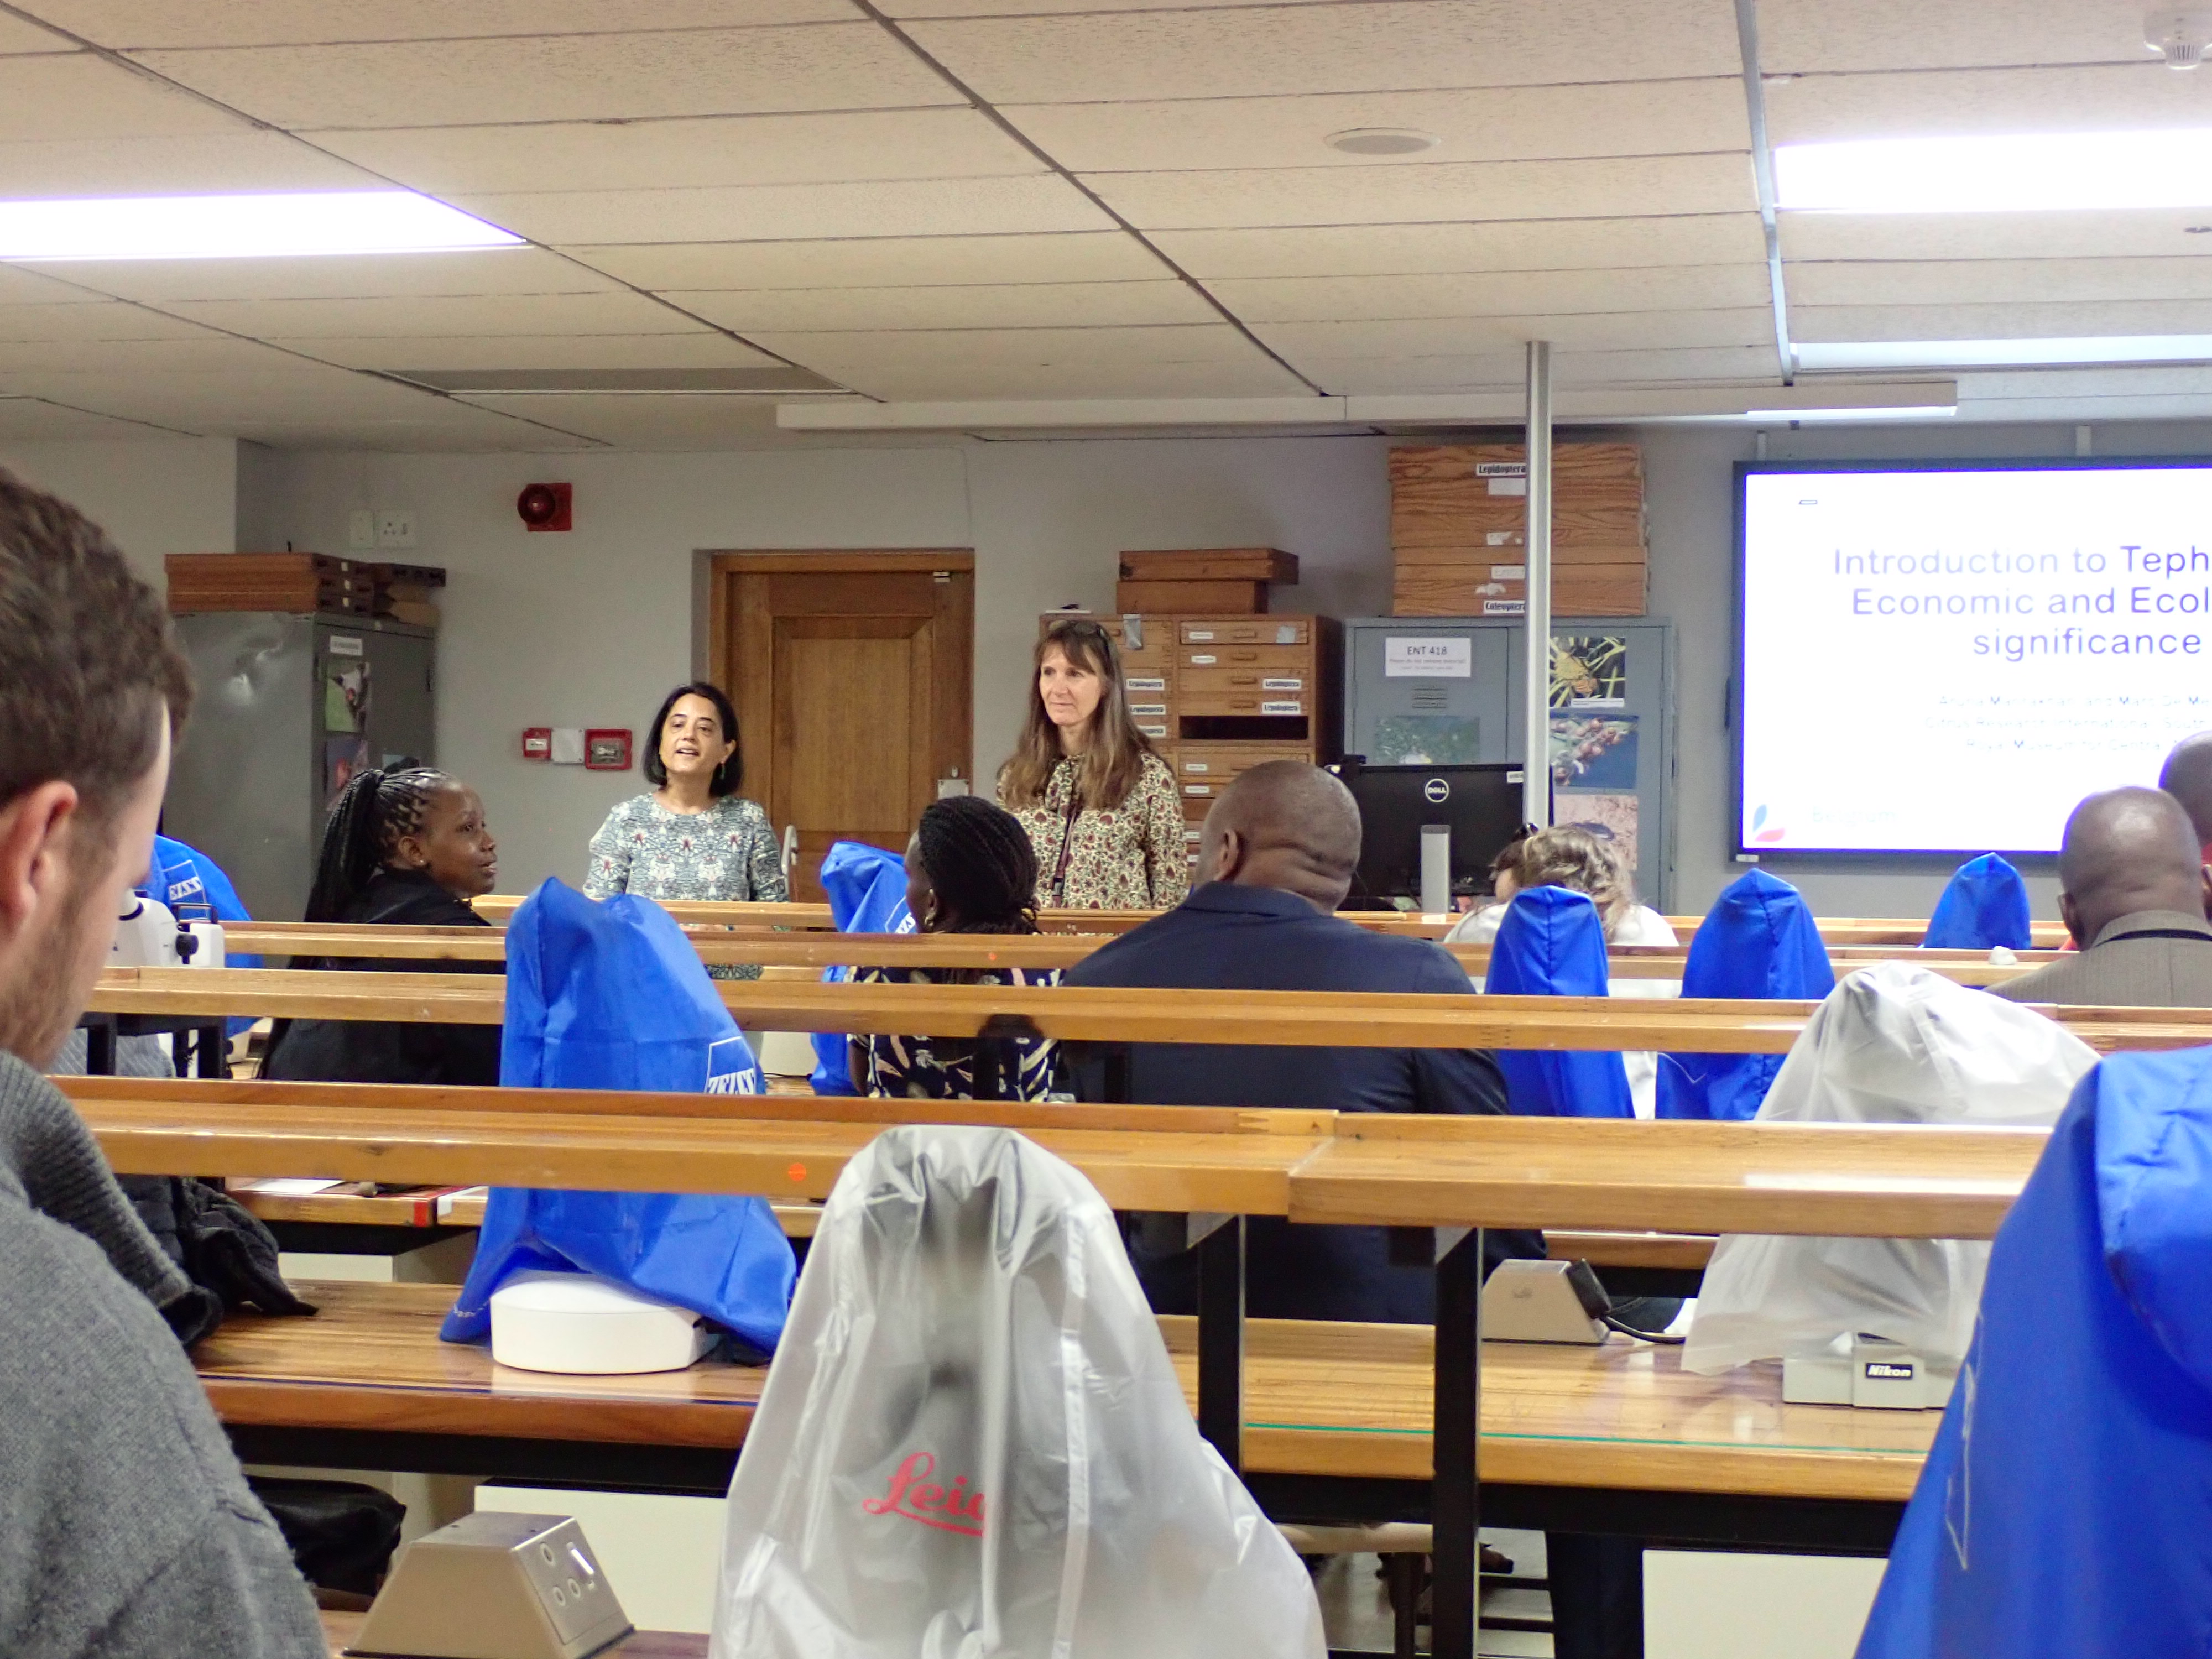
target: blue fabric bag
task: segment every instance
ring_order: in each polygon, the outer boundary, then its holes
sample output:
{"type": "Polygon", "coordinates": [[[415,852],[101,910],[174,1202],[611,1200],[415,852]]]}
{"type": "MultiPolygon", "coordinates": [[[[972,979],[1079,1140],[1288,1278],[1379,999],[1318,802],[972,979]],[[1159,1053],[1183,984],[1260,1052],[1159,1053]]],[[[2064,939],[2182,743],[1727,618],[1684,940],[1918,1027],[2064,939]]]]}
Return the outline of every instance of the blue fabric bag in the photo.
{"type": "MultiPolygon", "coordinates": [[[[1681,994],[1684,998],[1819,1000],[1836,987],[1832,967],[1809,907],[1794,886],[1756,867],[1723,890],[1695,934],[1687,955],[1681,994]]],[[[1655,1115],[1661,1118],[1747,1121],[1754,1117],[1786,1055],[1686,1053],[1660,1055],[1655,1115]]]]}
{"type": "MultiPolygon", "coordinates": [[[[1608,994],[1607,958],[1602,924],[1589,896],[1562,888],[1540,885],[1516,892],[1497,933],[1485,983],[1486,994],[1602,997],[1608,994]]],[[[1621,1056],[1616,1052],[1499,1049],[1494,1055],[1507,1083],[1510,1109],[1517,1115],[1632,1118],[1632,1097],[1621,1056]]]]}
{"type": "Polygon", "coordinates": [[[1975,1337],[1901,1527],[1858,1651],[1859,1659],[2136,1659],[2205,1652],[2212,1606],[2206,1539],[2212,1536],[2212,1049],[2114,1054],[2082,1079],[1993,1247],[1975,1337]]]}
{"type": "Polygon", "coordinates": [[[1936,905],[1923,947],[1987,950],[2000,945],[2017,951],[2030,948],[2032,939],[2029,899],[2024,882],[2015,867],[1997,854],[1986,854],[1964,863],[1954,873],[1936,905]]]}
{"type": "MultiPolygon", "coordinates": [[[[507,975],[501,1078],[503,1086],[760,1094],[763,1075],[690,943],[667,914],[648,900],[622,894],[599,904],[550,878],[516,911],[507,930],[507,975]]],[[[591,1273],[710,1318],[763,1353],[772,1352],[785,1322],[796,1273],[793,1252],[769,1206],[762,1197],[499,1188],[491,1192],[471,1272],[440,1334],[448,1342],[479,1341],[489,1334],[489,1297],[514,1273],[532,1269],[591,1273]]]]}
{"type": "MultiPolygon", "coordinates": [[[[198,920],[203,908],[217,922],[250,921],[251,918],[226,873],[206,854],[184,842],[156,834],[147,880],[135,890],[142,896],[162,902],[181,921],[198,920]]],[[[261,969],[264,959],[256,953],[233,953],[226,950],[225,965],[240,969],[261,969]]],[[[234,1018],[226,1022],[226,1034],[234,1037],[253,1026],[252,1018],[234,1018]]]]}
{"type": "MultiPolygon", "coordinates": [[[[914,933],[916,926],[906,902],[906,880],[902,856],[868,844],[839,841],[830,847],[819,875],[838,930],[851,933],[914,933]]],[[[811,1038],[818,1060],[810,1079],[817,1096],[848,1096],[856,1093],[849,1072],[847,1037],[841,1034],[817,1034],[811,1038]]],[[[823,982],[842,982],[852,977],[851,967],[840,965],[824,969],[823,982]]]]}

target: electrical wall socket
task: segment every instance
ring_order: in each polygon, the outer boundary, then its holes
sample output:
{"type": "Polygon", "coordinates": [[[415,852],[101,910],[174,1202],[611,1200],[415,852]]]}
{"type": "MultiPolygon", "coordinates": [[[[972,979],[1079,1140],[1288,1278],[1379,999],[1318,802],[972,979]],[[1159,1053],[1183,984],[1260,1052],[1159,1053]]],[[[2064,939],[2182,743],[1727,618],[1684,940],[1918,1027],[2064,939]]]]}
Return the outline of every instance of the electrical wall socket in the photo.
{"type": "Polygon", "coordinates": [[[354,550],[374,550],[377,545],[378,528],[376,513],[371,509],[357,509],[349,513],[348,545],[354,550]]]}
{"type": "Polygon", "coordinates": [[[415,514],[408,511],[381,509],[375,514],[375,545],[380,549],[413,549],[416,544],[415,514]]]}

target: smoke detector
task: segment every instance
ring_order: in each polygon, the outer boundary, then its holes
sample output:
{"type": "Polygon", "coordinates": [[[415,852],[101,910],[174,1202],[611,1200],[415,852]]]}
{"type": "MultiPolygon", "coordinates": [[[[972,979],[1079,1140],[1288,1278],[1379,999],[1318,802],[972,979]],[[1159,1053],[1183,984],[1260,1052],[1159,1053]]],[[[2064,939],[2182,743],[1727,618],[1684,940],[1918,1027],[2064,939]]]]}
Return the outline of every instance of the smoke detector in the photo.
{"type": "Polygon", "coordinates": [[[1394,155],[1412,154],[1432,149],[1439,143],[1437,136],[1413,129],[1377,127],[1346,130],[1328,135],[1324,141],[1328,146],[1344,153],[1364,155],[1394,155]]]}
{"type": "Polygon", "coordinates": [[[2212,11],[2162,9],[2148,13],[2144,20],[2144,43],[2146,49],[2159,55],[2168,67],[2178,71],[2193,70],[2203,62],[2212,46],[2212,11]]]}

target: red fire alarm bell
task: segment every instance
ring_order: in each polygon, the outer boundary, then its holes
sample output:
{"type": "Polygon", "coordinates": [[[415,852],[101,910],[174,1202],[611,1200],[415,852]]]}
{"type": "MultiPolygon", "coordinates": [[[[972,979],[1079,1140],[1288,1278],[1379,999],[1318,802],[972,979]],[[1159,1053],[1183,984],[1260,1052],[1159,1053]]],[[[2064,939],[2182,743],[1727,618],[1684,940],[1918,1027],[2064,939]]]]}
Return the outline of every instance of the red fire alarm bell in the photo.
{"type": "Polygon", "coordinates": [[[568,483],[538,483],[526,485],[517,498],[516,509],[526,529],[532,532],[567,532],[572,529],[572,485],[568,483]]]}
{"type": "Polygon", "coordinates": [[[627,771],[631,766],[632,732],[627,729],[591,729],[585,732],[586,769],[627,771]]]}
{"type": "Polygon", "coordinates": [[[522,757],[526,761],[550,762],[551,732],[550,728],[526,728],[522,734],[522,757]]]}

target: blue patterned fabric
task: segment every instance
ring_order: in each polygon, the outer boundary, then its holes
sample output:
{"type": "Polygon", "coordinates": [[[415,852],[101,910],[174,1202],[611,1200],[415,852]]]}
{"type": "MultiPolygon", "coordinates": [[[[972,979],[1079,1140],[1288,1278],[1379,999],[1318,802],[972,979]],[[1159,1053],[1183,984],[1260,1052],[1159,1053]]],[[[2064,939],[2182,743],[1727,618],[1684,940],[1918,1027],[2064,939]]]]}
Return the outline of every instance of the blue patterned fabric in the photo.
{"type": "MultiPolygon", "coordinates": [[[[850,933],[914,933],[916,927],[907,903],[902,857],[869,844],[839,841],[830,847],[819,874],[837,929],[850,933]]],[[[817,1060],[810,1081],[817,1096],[847,1096],[859,1092],[850,1074],[848,1037],[842,1034],[815,1034],[811,1039],[817,1060]]],[[[826,968],[822,977],[825,982],[842,982],[853,977],[849,964],[826,968]]]]}

